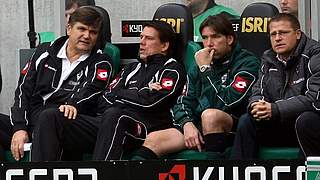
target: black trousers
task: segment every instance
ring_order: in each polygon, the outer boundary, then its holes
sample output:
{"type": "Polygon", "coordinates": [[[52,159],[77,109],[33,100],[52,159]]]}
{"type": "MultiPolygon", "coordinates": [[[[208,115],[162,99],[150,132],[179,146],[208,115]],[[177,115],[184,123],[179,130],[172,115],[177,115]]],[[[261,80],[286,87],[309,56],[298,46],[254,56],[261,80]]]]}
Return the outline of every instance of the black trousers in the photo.
{"type": "Polygon", "coordinates": [[[10,117],[8,115],[0,114],[0,146],[1,146],[3,150],[8,150],[10,149],[12,134],[13,136],[13,131],[12,126],[10,121],[10,117]]]}
{"type": "Polygon", "coordinates": [[[259,148],[260,146],[277,147],[298,147],[298,144],[295,132],[294,126],[295,120],[290,121],[285,124],[275,120],[263,120],[258,122],[252,118],[249,114],[245,114],[239,119],[239,123],[238,125],[235,139],[231,154],[231,159],[258,159],[259,148]]]}
{"type": "MultiPolygon", "coordinates": [[[[55,161],[60,160],[65,152],[70,155],[82,155],[82,153],[92,153],[95,144],[96,138],[97,133],[100,122],[100,117],[94,117],[78,114],[75,120],[65,118],[63,113],[60,112],[58,108],[50,108],[41,112],[38,123],[34,130],[33,144],[31,150],[31,161],[55,161]]],[[[75,156],[79,158],[81,157],[75,156]]],[[[74,159],[79,160],[81,159],[74,159]]]]}
{"type": "Polygon", "coordinates": [[[103,113],[102,118],[102,122],[98,132],[97,140],[94,151],[93,158],[95,160],[116,160],[120,159],[123,153],[125,148],[125,144],[130,143],[132,144],[132,150],[141,146],[147,134],[147,128],[145,124],[140,121],[142,117],[139,117],[138,113],[128,109],[114,106],[109,108],[103,113]],[[127,142],[126,139],[135,140],[135,142],[127,142]]]}
{"type": "Polygon", "coordinates": [[[296,122],[296,131],[299,143],[301,148],[303,152],[306,157],[311,156],[320,156],[320,115],[314,112],[303,112],[298,118],[296,122]]]}

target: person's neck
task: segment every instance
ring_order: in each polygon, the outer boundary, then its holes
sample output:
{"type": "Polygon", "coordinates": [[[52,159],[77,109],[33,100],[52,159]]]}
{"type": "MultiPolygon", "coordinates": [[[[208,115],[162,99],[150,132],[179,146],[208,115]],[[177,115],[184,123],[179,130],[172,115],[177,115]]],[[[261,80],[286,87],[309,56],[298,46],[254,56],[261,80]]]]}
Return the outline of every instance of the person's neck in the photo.
{"type": "Polygon", "coordinates": [[[77,51],[73,48],[69,47],[69,45],[67,45],[66,54],[70,63],[72,63],[78,59],[83,55],[87,53],[85,52],[81,52],[77,51]]]}

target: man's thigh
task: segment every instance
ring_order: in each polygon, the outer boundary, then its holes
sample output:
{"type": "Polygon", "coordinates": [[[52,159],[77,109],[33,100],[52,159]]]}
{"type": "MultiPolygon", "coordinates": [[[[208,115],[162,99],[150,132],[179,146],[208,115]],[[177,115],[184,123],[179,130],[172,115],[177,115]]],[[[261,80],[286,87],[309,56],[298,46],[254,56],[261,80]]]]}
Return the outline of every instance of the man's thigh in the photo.
{"type": "Polygon", "coordinates": [[[294,124],[285,124],[278,121],[269,121],[265,120],[267,121],[261,121],[256,123],[257,131],[257,139],[259,143],[263,146],[273,146],[277,147],[290,146],[298,146],[298,142],[296,136],[294,126],[294,124]]]}
{"type": "Polygon", "coordinates": [[[63,135],[63,145],[66,150],[74,150],[82,152],[93,152],[93,149],[96,141],[98,129],[100,124],[101,118],[102,117],[95,117],[79,114],[78,114],[76,119],[72,120],[65,118],[65,121],[63,135]]]}

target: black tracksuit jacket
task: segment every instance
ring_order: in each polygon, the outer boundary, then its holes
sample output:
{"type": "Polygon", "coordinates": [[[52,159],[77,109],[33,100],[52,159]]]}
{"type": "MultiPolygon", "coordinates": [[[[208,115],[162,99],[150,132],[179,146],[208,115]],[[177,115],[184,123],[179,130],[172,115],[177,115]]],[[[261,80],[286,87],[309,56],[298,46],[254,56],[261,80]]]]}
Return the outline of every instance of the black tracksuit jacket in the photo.
{"type": "Polygon", "coordinates": [[[109,89],[103,94],[100,111],[102,112],[107,108],[111,106],[120,106],[124,108],[131,109],[135,112],[142,114],[140,120],[145,124],[148,129],[157,129],[161,126],[164,126],[173,123],[170,108],[175,104],[178,97],[182,92],[187,77],[183,66],[175,60],[159,54],[149,56],[146,63],[142,61],[130,64],[124,68],[124,69],[119,75],[111,84],[109,89]],[[149,83],[159,82],[162,87],[162,89],[158,91],[149,89],[149,83]]]}
{"type": "Polygon", "coordinates": [[[259,99],[263,99],[271,103],[272,109],[272,119],[281,121],[282,122],[294,123],[297,117],[302,113],[306,111],[312,111],[319,108],[320,76],[320,48],[319,43],[309,38],[304,34],[302,33],[301,38],[295,50],[289,58],[286,65],[285,65],[277,59],[276,54],[272,49],[266,51],[262,57],[262,64],[259,76],[259,79],[255,84],[253,88],[253,93],[249,101],[249,106],[250,108],[252,103],[258,101],[259,99]]]}

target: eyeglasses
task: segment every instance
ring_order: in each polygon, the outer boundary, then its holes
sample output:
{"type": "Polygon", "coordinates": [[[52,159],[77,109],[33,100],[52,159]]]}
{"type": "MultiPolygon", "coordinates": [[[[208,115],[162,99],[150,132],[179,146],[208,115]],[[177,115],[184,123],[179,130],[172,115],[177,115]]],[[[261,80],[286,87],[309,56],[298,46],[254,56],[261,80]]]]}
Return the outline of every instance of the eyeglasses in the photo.
{"type": "Polygon", "coordinates": [[[277,34],[278,35],[281,37],[285,37],[289,35],[289,33],[296,31],[297,30],[286,30],[288,31],[283,31],[273,32],[269,34],[271,38],[276,38],[277,34]]]}

